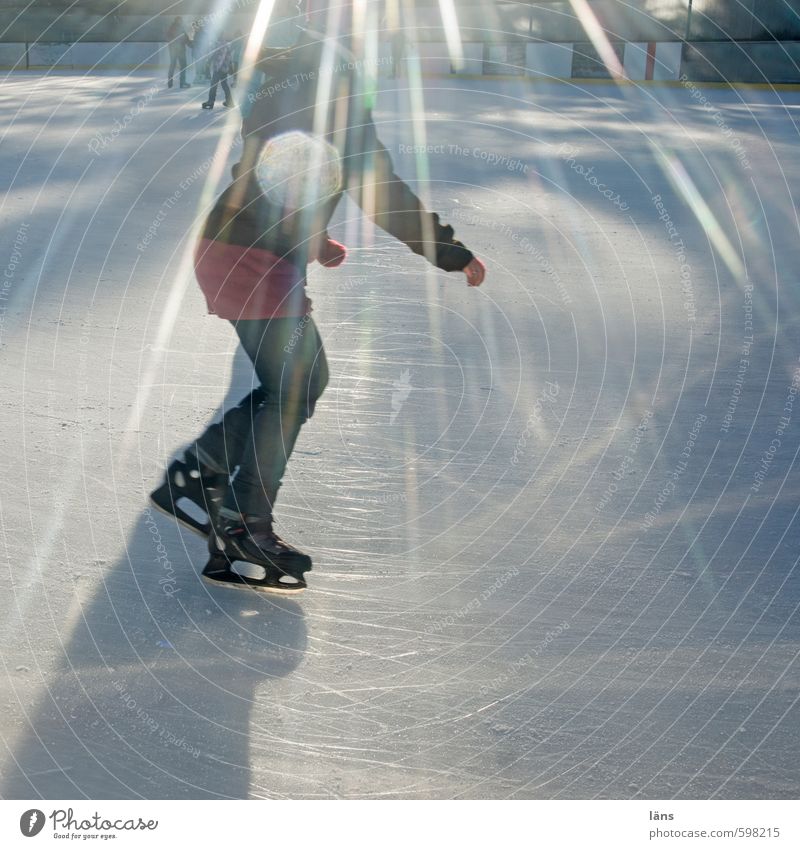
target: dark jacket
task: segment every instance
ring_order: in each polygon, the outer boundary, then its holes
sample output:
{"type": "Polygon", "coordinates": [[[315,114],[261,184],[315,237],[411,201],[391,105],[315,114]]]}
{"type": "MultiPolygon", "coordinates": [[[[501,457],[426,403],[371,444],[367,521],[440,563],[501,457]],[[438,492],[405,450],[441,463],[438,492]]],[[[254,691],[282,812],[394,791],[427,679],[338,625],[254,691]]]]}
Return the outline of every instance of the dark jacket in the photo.
{"type": "Polygon", "coordinates": [[[218,39],[214,45],[209,56],[209,66],[212,77],[216,75],[221,77],[228,75],[230,70],[231,58],[230,48],[227,42],[222,39],[218,39]]]}
{"type": "Polygon", "coordinates": [[[168,43],[169,51],[171,56],[185,55],[186,48],[192,46],[192,42],[190,38],[181,27],[173,22],[168,29],[166,39],[168,43]]]}
{"type": "Polygon", "coordinates": [[[234,183],[220,197],[205,226],[204,237],[248,247],[257,245],[304,267],[307,257],[307,243],[312,234],[323,233],[343,193],[333,196],[311,216],[307,214],[283,221],[283,210],[272,209],[255,180],[254,167],[266,140],[294,129],[311,133],[317,130],[339,151],[343,161],[345,189],[378,226],[445,271],[461,271],[474,257],[454,236],[453,227],[441,225],[438,214],[428,212],[410,188],[395,174],[390,155],[378,139],[367,96],[352,56],[341,50],[333,57],[323,60],[323,43],[305,43],[261,66],[267,73],[267,81],[257,95],[243,126],[244,151],[241,160],[234,168],[234,183]],[[333,72],[327,108],[321,123],[316,123],[318,89],[332,66],[333,72]]]}

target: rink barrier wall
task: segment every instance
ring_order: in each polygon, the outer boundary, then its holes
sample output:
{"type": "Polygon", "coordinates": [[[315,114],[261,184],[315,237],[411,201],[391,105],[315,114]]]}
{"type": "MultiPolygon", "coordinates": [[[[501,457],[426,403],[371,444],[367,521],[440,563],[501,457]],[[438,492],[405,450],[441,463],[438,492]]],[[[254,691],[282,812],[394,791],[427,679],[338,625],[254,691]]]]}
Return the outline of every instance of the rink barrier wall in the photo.
{"type": "Polygon", "coordinates": [[[649,64],[654,57],[654,53],[650,48],[650,43],[638,43],[630,42],[625,45],[623,60],[623,65],[625,73],[630,79],[645,80],[649,64]]]}
{"type": "Polygon", "coordinates": [[[782,83],[791,84],[800,83],[800,42],[743,42],[739,43],[690,43],[683,53],[681,72],[695,82],[716,82],[732,79],[745,83],[782,83]]]}
{"type": "Polygon", "coordinates": [[[0,43],[0,68],[7,70],[92,70],[121,69],[125,70],[162,68],[168,65],[168,51],[165,44],[158,42],[79,42],[70,44],[64,43],[0,43]]]}
{"type": "Polygon", "coordinates": [[[26,46],[23,42],[18,44],[12,43],[0,43],[0,68],[8,69],[25,68],[26,66],[25,56],[26,52],[26,46]]]}
{"type": "MultiPolygon", "coordinates": [[[[800,42],[630,42],[614,44],[627,78],[624,82],[647,83],[676,83],[683,75],[690,80],[707,84],[736,85],[793,86],[800,83],[800,42]]],[[[423,76],[474,79],[512,79],[608,81],[610,76],[585,43],[539,42],[509,45],[468,42],[463,43],[463,60],[454,67],[446,43],[427,42],[415,46],[423,76]]],[[[110,70],[166,69],[169,59],[166,44],[157,42],[78,42],[73,44],[39,43],[0,43],[0,68],[7,70],[110,70]]],[[[380,44],[378,74],[386,78],[399,70],[400,77],[408,74],[404,68],[394,69],[391,59],[391,46],[380,44]]]]}
{"type": "Polygon", "coordinates": [[[671,42],[657,43],[653,42],[637,43],[630,42],[625,45],[623,60],[623,68],[626,75],[630,80],[643,81],[659,81],[678,80],[681,72],[682,54],[682,42],[671,42]]]}
{"type": "Polygon", "coordinates": [[[570,78],[572,74],[573,44],[549,43],[530,43],[526,47],[525,72],[526,76],[537,77],[564,78],[570,78]]]}

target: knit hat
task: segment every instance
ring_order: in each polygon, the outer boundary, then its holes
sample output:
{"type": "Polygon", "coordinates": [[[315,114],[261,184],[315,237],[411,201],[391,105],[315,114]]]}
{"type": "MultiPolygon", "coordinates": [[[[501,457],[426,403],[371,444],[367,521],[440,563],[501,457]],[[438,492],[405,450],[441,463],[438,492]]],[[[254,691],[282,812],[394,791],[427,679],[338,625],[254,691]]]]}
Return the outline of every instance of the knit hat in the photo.
{"type": "Polygon", "coordinates": [[[272,203],[288,212],[313,207],[341,191],[343,180],[341,159],[336,149],[324,139],[299,131],[291,131],[267,140],[255,169],[257,180],[263,192],[272,203]]]}

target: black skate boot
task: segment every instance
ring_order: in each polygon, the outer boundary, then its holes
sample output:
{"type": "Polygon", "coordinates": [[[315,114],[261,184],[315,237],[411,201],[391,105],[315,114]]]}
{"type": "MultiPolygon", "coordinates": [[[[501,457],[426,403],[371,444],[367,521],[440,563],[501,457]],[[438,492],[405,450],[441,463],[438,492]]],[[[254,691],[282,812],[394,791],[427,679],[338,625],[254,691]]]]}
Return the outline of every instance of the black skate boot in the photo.
{"type": "Polygon", "coordinates": [[[228,486],[228,476],[224,474],[217,474],[202,466],[193,454],[186,452],[186,461],[176,460],[168,468],[164,483],[150,494],[150,498],[153,505],[160,511],[173,518],[186,527],[204,537],[211,535],[212,524],[216,519],[228,486]],[[197,519],[180,506],[183,500],[189,501],[201,513],[205,513],[205,520],[197,519]]]}
{"type": "Polygon", "coordinates": [[[209,537],[209,560],[201,576],[207,583],[257,591],[291,595],[299,594],[307,587],[304,574],[312,569],[311,558],[285,542],[274,533],[272,521],[268,519],[242,520],[223,523],[209,537]],[[261,578],[251,578],[234,571],[233,567],[236,562],[254,565],[263,568],[265,575],[261,578]]]}
{"type": "Polygon", "coordinates": [[[208,102],[201,103],[202,109],[207,110],[212,110],[214,107],[214,103],[206,101],[208,102]]]}

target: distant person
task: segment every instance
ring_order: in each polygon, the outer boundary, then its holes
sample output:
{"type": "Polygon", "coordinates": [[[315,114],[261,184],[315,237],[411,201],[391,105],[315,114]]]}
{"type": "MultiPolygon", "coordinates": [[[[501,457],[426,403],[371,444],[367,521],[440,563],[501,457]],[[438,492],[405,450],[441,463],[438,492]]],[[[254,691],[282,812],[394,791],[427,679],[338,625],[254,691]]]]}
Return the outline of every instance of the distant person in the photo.
{"type": "Polygon", "coordinates": [[[393,31],[391,38],[392,71],[391,74],[392,78],[397,78],[400,74],[401,64],[405,56],[408,46],[408,40],[403,30],[398,28],[393,31]]]}
{"type": "Polygon", "coordinates": [[[230,74],[231,86],[236,86],[238,74],[240,68],[244,45],[244,37],[240,29],[234,35],[230,43],[230,74]]]}
{"type": "Polygon", "coordinates": [[[166,34],[170,57],[170,63],[168,73],[168,88],[173,88],[175,67],[180,67],[179,83],[182,89],[190,87],[186,80],[186,71],[187,61],[186,48],[192,45],[192,41],[184,30],[183,22],[181,17],[176,17],[171,24],[166,34]]]}
{"type": "Polygon", "coordinates": [[[230,72],[231,62],[231,53],[229,45],[221,34],[215,44],[209,59],[209,67],[211,78],[208,100],[202,104],[202,109],[214,109],[218,85],[222,86],[225,97],[223,104],[226,107],[234,107],[234,103],[229,85],[227,80],[230,72]]]}
{"type": "Polygon", "coordinates": [[[195,20],[192,25],[192,30],[194,82],[196,84],[201,81],[209,79],[207,72],[208,59],[207,54],[208,39],[207,32],[202,20],[195,20]]]}

